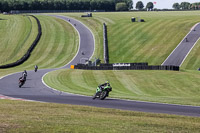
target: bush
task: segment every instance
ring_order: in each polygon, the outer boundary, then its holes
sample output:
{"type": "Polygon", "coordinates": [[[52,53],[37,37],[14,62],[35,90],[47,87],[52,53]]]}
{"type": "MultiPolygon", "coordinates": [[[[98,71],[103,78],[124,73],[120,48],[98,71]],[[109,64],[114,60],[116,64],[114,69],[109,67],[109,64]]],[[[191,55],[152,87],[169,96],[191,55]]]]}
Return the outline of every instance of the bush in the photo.
{"type": "Polygon", "coordinates": [[[122,2],[123,3],[117,3],[116,6],[116,11],[128,11],[128,7],[127,7],[126,3],[122,2]]]}

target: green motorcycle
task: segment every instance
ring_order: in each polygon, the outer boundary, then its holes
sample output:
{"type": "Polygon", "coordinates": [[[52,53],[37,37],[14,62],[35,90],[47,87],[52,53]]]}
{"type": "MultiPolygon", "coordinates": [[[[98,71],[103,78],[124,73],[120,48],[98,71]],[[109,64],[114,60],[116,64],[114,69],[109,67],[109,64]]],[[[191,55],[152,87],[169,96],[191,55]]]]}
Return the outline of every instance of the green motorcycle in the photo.
{"type": "Polygon", "coordinates": [[[104,100],[105,98],[109,96],[109,92],[112,91],[112,88],[109,83],[104,83],[106,84],[99,85],[96,90],[96,92],[93,97],[93,99],[99,98],[100,100],[104,100]]]}

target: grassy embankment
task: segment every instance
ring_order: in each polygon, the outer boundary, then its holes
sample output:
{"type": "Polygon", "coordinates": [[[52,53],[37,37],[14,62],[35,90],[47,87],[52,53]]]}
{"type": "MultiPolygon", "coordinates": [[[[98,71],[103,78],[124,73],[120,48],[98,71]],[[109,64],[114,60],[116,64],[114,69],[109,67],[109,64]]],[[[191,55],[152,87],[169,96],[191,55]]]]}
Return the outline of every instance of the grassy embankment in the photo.
{"type": "MultiPolygon", "coordinates": [[[[19,66],[14,68],[6,69],[0,69],[0,76],[2,76],[14,72],[33,69],[36,63],[40,69],[45,68],[53,68],[60,67],[68,63],[75,55],[77,51],[78,47],[78,37],[76,32],[71,25],[62,20],[46,16],[37,16],[41,22],[42,28],[42,36],[38,44],[33,51],[30,57],[26,62],[19,66]]],[[[36,21],[31,19],[32,21],[32,26],[28,19],[19,15],[7,16],[1,15],[0,18],[4,20],[0,20],[0,26],[3,27],[4,34],[2,35],[0,45],[1,49],[0,62],[4,62],[4,64],[9,62],[13,62],[21,58],[26,51],[34,40],[37,34],[37,26],[36,21]],[[20,41],[25,39],[22,37],[27,37],[27,41],[20,41]],[[14,55],[12,59],[8,58],[10,55],[14,55]],[[3,61],[7,58],[7,62],[3,61]],[[16,46],[19,49],[15,49],[16,46]],[[16,26],[11,27],[15,24],[16,26]],[[30,34],[29,36],[26,34],[30,34]]]]}
{"type": "MultiPolygon", "coordinates": [[[[108,26],[108,38],[109,48],[110,62],[112,63],[121,62],[119,63],[128,62],[147,62],[151,65],[160,65],[167,57],[171,52],[180,42],[190,30],[194,25],[200,21],[198,18],[199,11],[194,11],[190,12],[134,12],[104,13],[93,13],[93,18],[81,18],[80,16],[85,13],[72,13],[61,14],[73,17],[81,21],[90,28],[95,35],[97,50],[95,56],[97,58],[99,57],[103,62],[103,57],[102,24],[105,22],[108,26]],[[131,17],[139,17],[147,21],[143,23],[131,23],[131,17]]],[[[200,66],[197,65],[192,67],[195,68],[200,66]]],[[[189,63],[194,64],[195,63],[189,63]]]]}
{"type": "Polygon", "coordinates": [[[37,33],[37,24],[34,18],[29,16],[18,16],[15,15],[11,16],[2,16],[0,22],[1,22],[0,29],[1,29],[0,36],[1,36],[0,41],[0,65],[8,64],[14,62],[22,57],[26,52],[30,46],[34,38],[36,37],[37,33]]]}
{"type": "MultiPolygon", "coordinates": [[[[80,18],[80,14],[65,14],[77,18],[87,25],[87,22],[93,22],[100,23],[99,21],[105,21],[108,26],[108,36],[110,60],[112,62],[147,62],[151,65],[160,65],[185,36],[190,30],[193,25],[200,21],[197,17],[200,12],[148,12],[102,13],[93,13],[93,18],[80,18]],[[132,16],[144,18],[146,22],[142,23],[131,23],[130,19],[132,16]]],[[[108,80],[110,81],[113,87],[113,92],[109,95],[113,97],[131,99],[137,100],[170,103],[193,105],[199,105],[200,98],[199,83],[200,79],[198,71],[186,70],[187,62],[194,63],[188,69],[196,68],[198,63],[187,61],[183,65],[182,70],[178,72],[160,71],[90,71],[68,70],[62,70],[53,72],[49,74],[44,78],[46,83],[50,86],[57,89],[68,92],[89,95],[93,94],[97,85],[108,80]]],[[[193,50],[188,58],[196,58],[196,62],[200,61],[198,58],[200,54],[196,52],[195,57],[189,57],[196,51],[198,51],[199,41],[194,49],[198,50],[193,50]]],[[[102,29],[102,25],[100,25],[102,29]]]]}

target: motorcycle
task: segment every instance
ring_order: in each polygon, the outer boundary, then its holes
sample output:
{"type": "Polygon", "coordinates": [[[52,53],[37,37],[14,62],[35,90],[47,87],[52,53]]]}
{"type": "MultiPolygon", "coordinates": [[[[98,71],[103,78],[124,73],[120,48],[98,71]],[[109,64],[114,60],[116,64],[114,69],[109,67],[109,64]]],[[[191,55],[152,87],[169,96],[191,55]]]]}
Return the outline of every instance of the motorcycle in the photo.
{"type": "Polygon", "coordinates": [[[37,64],[36,66],[35,64],[35,72],[37,72],[38,68],[37,64]]]}
{"type": "Polygon", "coordinates": [[[25,81],[24,79],[21,78],[23,77],[19,78],[19,88],[20,88],[24,85],[25,81]]]}
{"type": "Polygon", "coordinates": [[[109,92],[112,91],[112,88],[108,82],[106,85],[99,85],[96,90],[96,92],[93,97],[93,99],[99,98],[100,100],[104,100],[105,98],[109,96],[109,92]]]}

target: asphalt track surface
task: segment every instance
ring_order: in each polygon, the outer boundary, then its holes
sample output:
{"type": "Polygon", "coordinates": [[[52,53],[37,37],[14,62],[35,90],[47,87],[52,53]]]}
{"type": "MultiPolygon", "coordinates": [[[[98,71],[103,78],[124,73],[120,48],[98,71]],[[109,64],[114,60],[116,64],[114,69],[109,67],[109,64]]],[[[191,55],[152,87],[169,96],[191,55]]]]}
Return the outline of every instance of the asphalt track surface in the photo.
{"type": "Polygon", "coordinates": [[[187,56],[195,45],[199,39],[200,37],[200,23],[199,23],[195,25],[191,30],[180,43],[172,52],[168,57],[162,64],[162,65],[171,66],[181,66],[184,61],[185,60],[187,56]]]}
{"type": "MultiPolygon", "coordinates": [[[[114,99],[108,98],[104,100],[93,100],[91,96],[84,96],[72,94],[67,93],[58,91],[50,88],[43,84],[42,77],[47,73],[51,71],[61,69],[59,68],[57,69],[50,69],[38,70],[38,72],[28,71],[28,74],[26,84],[21,88],[18,87],[18,79],[22,73],[17,73],[5,76],[0,81],[0,97],[2,97],[1,95],[10,97],[15,98],[19,98],[25,100],[30,100],[44,102],[56,103],[67,104],[80,105],[100,107],[107,108],[111,108],[125,110],[136,111],[156,113],[163,113],[180,115],[200,117],[200,106],[186,106],[167,104],[157,103],[145,102],[126,100],[114,99]]],[[[77,54],[73,60],[68,64],[61,68],[69,68],[71,64],[75,64],[80,62],[82,58],[89,58],[93,55],[94,47],[94,38],[90,30],[84,25],[78,21],[73,19],[61,16],[57,16],[53,15],[68,22],[74,26],[79,33],[80,41],[80,45],[79,50],[77,54]],[[81,53],[84,51],[84,54],[81,53]]],[[[94,91],[95,93],[95,88],[94,91]]]]}

